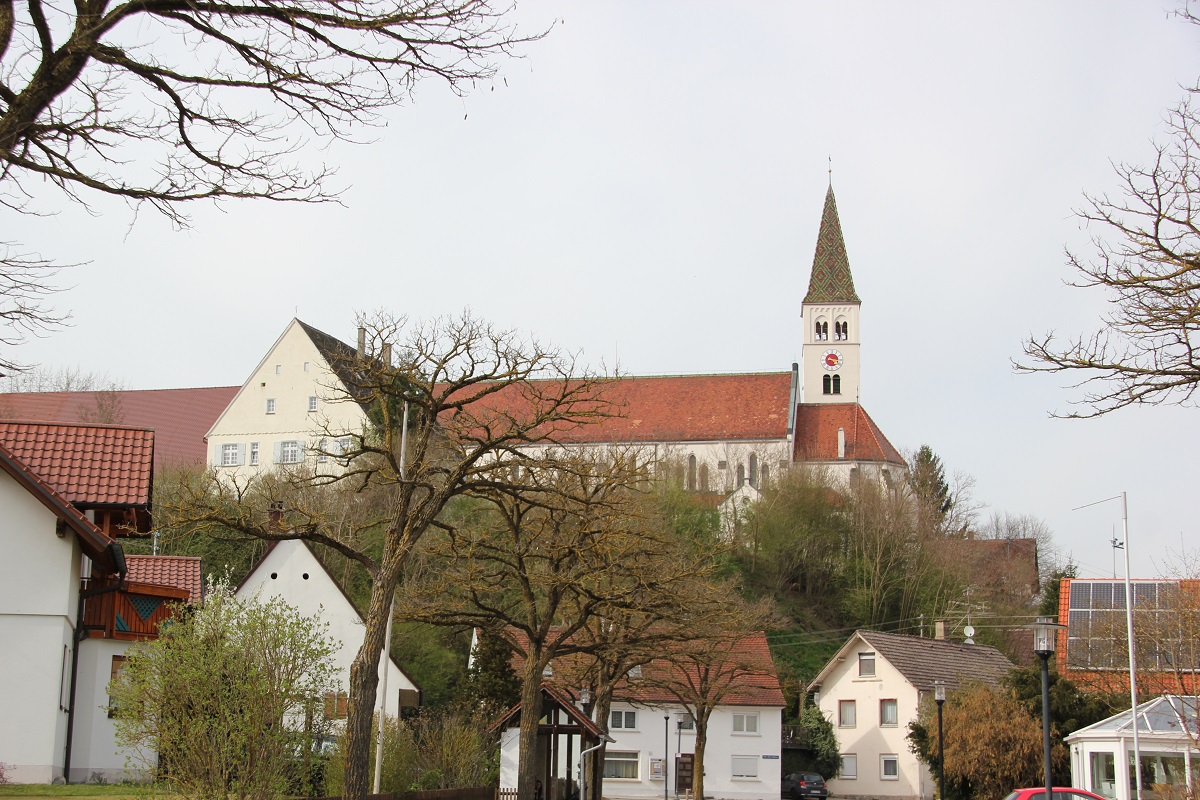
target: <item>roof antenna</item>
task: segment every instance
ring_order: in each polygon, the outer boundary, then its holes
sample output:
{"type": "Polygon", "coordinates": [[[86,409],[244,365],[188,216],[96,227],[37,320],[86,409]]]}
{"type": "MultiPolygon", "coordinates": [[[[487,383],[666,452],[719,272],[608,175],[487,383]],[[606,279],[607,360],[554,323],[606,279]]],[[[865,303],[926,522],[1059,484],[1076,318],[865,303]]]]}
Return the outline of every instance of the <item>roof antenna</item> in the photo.
{"type": "Polygon", "coordinates": [[[827,156],[828,160],[829,185],[831,189],[832,183],[832,160],[831,155],[827,156]]]}

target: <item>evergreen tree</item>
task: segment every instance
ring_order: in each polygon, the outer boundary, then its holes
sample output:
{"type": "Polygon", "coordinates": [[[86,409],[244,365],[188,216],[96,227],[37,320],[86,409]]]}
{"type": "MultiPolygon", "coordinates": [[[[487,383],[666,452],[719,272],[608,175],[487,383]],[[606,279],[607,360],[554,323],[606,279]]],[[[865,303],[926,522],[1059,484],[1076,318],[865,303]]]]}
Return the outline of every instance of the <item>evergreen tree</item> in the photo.
{"type": "Polygon", "coordinates": [[[505,640],[481,628],[464,689],[465,699],[485,707],[494,713],[515,706],[520,701],[520,682],[512,666],[510,649],[505,640]]]}
{"type": "Polygon", "coordinates": [[[922,504],[937,511],[939,517],[944,518],[953,506],[953,502],[945,475],[944,467],[940,459],[928,445],[922,445],[913,458],[909,466],[909,481],[912,489],[922,504]]]}

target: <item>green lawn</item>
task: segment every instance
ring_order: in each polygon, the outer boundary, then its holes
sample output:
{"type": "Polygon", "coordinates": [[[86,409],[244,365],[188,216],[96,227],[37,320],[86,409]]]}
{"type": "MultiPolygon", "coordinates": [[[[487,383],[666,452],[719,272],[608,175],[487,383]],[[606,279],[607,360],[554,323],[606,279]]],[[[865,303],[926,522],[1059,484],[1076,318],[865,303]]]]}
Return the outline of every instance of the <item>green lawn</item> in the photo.
{"type": "Polygon", "coordinates": [[[0,798],[47,798],[70,797],[96,797],[113,798],[117,800],[144,800],[152,795],[165,796],[165,793],[156,792],[153,787],[123,784],[105,785],[90,784],[64,785],[24,784],[0,786],[0,798]]]}

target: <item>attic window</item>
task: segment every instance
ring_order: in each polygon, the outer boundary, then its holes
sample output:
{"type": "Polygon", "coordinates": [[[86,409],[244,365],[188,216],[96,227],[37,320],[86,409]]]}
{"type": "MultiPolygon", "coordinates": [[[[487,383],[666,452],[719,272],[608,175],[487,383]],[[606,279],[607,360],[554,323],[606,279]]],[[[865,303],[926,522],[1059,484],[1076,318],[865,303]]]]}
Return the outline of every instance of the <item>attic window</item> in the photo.
{"type": "Polygon", "coordinates": [[[274,414],[276,410],[276,402],[274,398],[267,398],[266,401],[266,414],[274,414]]]}
{"type": "Polygon", "coordinates": [[[858,653],[858,671],[859,677],[875,677],[876,673],[875,666],[875,652],[858,653]]]}
{"type": "Polygon", "coordinates": [[[318,411],[317,410],[318,399],[317,396],[309,396],[308,401],[308,410],[310,413],[318,411]]]}
{"type": "Polygon", "coordinates": [[[305,361],[304,363],[303,361],[303,371],[308,373],[309,369],[309,362],[305,361]]]}
{"type": "Polygon", "coordinates": [[[276,365],[275,366],[275,372],[276,376],[281,374],[282,365],[278,364],[276,365]]]}
{"type": "Polygon", "coordinates": [[[635,665],[629,669],[627,674],[630,679],[640,679],[642,676],[642,665],[635,665]]]}
{"type": "Polygon", "coordinates": [[[551,664],[547,664],[544,668],[542,672],[542,677],[553,677],[553,668],[551,664]]]}

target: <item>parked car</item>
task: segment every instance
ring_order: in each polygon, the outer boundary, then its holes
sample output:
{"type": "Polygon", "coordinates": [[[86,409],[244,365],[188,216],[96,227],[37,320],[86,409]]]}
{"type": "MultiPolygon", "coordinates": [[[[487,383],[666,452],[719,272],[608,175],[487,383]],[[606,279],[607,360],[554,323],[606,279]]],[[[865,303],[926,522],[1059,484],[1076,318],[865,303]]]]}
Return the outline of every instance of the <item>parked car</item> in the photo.
{"type": "MultiPolygon", "coordinates": [[[[1109,800],[1101,796],[1081,789],[1069,787],[1052,787],[1052,800],[1109,800]]],[[[1015,790],[1006,796],[1005,800],[1045,800],[1045,787],[1035,787],[1015,790]]]]}
{"type": "Polygon", "coordinates": [[[781,782],[781,797],[791,798],[797,800],[804,798],[826,798],[829,793],[824,779],[821,775],[814,773],[797,773],[785,775],[781,782]]]}

